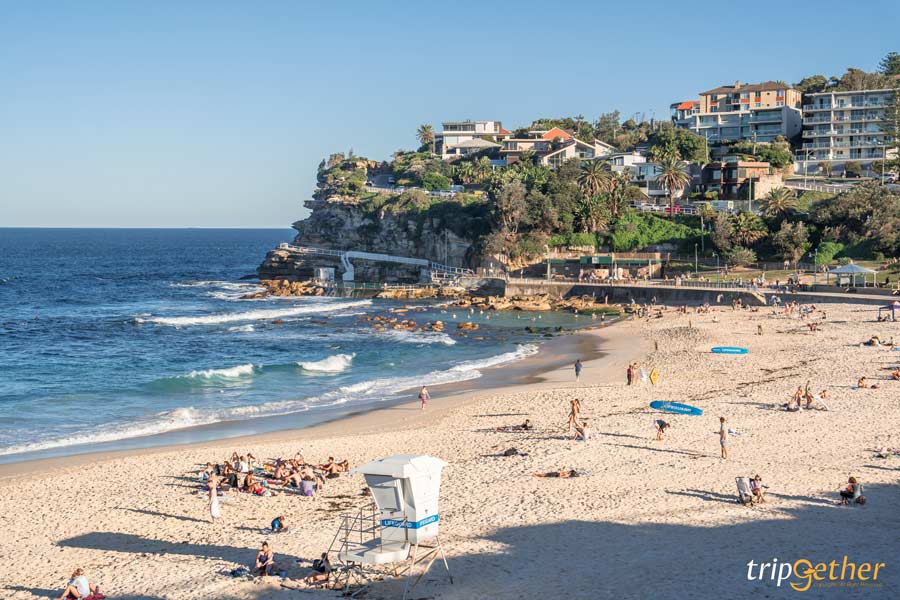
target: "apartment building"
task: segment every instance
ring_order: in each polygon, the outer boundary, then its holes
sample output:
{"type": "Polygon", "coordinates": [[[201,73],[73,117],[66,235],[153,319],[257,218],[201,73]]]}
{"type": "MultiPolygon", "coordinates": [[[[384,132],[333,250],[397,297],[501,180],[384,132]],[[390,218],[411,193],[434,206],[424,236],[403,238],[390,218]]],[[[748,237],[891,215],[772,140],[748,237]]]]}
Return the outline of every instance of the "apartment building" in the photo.
{"type": "Polygon", "coordinates": [[[741,140],[751,140],[759,142],[772,142],[778,135],[789,139],[800,134],[802,127],[801,104],[801,93],[782,82],[766,82],[755,84],[744,84],[738,81],[733,85],[722,86],[700,93],[699,100],[675,103],[670,106],[672,120],[676,127],[688,129],[706,138],[710,144],[741,140]]]}
{"type": "Polygon", "coordinates": [[[497,146],[496,142],[491,142],[488,138],[501,139],[511,134],[503,128],[500,121],[467,121],[451,121],[442,123],[442,132],[435,134],[435,153],[445,160],[451,160],[457,157],[497,146]]]}
{"type": "Polygon", "coordinates": [[[803,164],[798,167],[812,172],[818,169],[818,162],[830,162],[835,171],[842,171],[847,160],[860,162],[864,171],[876,170],[878,161],[892,158],[896,153],[889,148],[892,142],[890,136],[884,134],[885,108],[893,102],[894,90],[888,89],[868,90],[838,91],[806,94],[804,98],[803,115],[803,146],[798,158],[803,164]]]}
{"type": "Polygon", "coordinates": [[[783,184],[781,173],[771,173],[769,162],[745,161],[732,156],[721,161],[715,162],[704,165],[700,173],[699,192],[717,192],[721,200],[756,199],[764,197],[769,191],[783,184]]]}

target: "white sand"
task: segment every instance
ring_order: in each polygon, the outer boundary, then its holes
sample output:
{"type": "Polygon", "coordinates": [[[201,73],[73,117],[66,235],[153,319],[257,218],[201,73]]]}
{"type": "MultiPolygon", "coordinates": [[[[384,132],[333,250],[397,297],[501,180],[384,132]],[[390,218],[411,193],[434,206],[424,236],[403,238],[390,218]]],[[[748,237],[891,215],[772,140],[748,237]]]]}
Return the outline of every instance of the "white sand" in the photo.
{"type": "MultiPolygon", "coordinates": [[[[828,305],[821,332],[811,333],[797,319],[722,309],[712,315],[668,315],[656,321],[623,323],[608,330],[610,355],[588,364],[577,387],[570,368],[551,373],[545,383],[490,392],[464,402],[433,401],[424,417],[414,403],[315,430],[266,437],[259,443],[225,441],[189,447],[40,463],[33,474],[21,475],[22,466],[0,467],[0,585],[12,599],[57,596],[72,569],[81,565],[111,598],[257,598],[297,596],[273,578],[251,582],[224,575],[237,565],[251,565],[260,542],[268,538],[293,579],[307,572],[292,564],[297,557],[312,559],[329,546],[341,513],[364,503],[361,476],[332,480],[321,498],[232,496],[220,523],[209,524],[205,501],[187,475],[209,460],[221,460],[235,448],[262,456],[291,455],[300,448],[317,463],[334,454],[355,464],[396,453],[429,453],[448,461],[442,491],[442,536],[456,582],[451,587],[436,566],[413,596],[420,598],[778,598],[797,594],[785,586],[746,580],[747,561],[841,560],[887,562],[876,588],[813,588],[808,597],[894,598],[900,595],[898,466],[900,458],[875,459],[869,448],[899,446],[900,382],[882,381],[878,392],[852,389],[861,374],[873,382],[888,377],[879,367],[900,363],[900,353],[856,345],[873,334],[900,339],[900,324],[874,323],[871,307],[828,305]],[[689,403],[704,409],[703,417],[671,416],[674,428],[663,442],[656,442],[648,403],[655,398],[689,403]],[[786,412],[776,409],[806,380],[829,390],[831,411],[786,412]],[[598,436],[585,444],[571,441],[564,431],[569,398],[580,397],[598,436]],[[736,502],[734,477],[756,474],[768,485],[769,504],[747,509],[736,502]],[[634,357],[662,372],[659,386],[624,386],[624,365],[634,357]],[[837,507],[837,492],[851,473],[865,484],[866,507],[837,507]],[[593,475],[577,479],[537,479],[530,474],[564,467],[588,469],[593,475]],[[742,434],[731,438],[729,461],[719,459],[718,416],[742,434]],[[260,530],[277,514],[284,513],[293,531],[271,537],[260,530]],[[538,426],[532,433],[497,433],[492,427],[519,423],[528,417],[538,426]],[[746,357],[709,354],[714,345],[741,345],[751,349],[746,357]],[[504,458],[495,456],[512,445],[529,456],[504,458]],[[371,433],[389,420],[400,425],[385,433],[371,433]]],[[[397,597],[400,581],[378,583],[366,598],[397,597]]],[[[335,591],[308,594],[335,597],[335,591]]]]}

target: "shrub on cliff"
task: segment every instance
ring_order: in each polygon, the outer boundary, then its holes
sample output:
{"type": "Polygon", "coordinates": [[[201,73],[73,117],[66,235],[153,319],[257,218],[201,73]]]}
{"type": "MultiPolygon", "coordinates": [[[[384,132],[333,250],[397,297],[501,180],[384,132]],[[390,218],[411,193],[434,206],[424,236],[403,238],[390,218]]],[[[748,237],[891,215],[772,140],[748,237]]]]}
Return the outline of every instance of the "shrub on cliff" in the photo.
{"type": "Polygon", "coordinates": [[[450,190],[450,180],[445,176],[440,173],[432,172],[430,173],[425,173],[422,179],[423,187],[427,190],[450,190]]]}
{"type": "Polygon", "coordinates": [[[687,247],[700,237],[700,231],[673,221],[669,219],[664,219],[651,215],[640,215],[636,213],[627,213],[613,223],[610,238],[610,246],[613,251],[629,251],[657,244],[669,243],[687,247]]]}

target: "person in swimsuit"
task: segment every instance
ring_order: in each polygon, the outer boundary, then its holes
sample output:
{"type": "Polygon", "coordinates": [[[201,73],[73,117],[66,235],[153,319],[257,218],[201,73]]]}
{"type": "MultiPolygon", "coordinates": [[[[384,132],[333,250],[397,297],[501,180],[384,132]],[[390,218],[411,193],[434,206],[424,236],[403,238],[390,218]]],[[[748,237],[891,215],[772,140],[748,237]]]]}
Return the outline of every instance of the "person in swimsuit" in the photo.
{"type": "Polygon", "coordinates": [[[263,542],[261,549],[258,553],[256,559],[255,568],[259,576],[270,574],[273,569],[275,564],[274,555],[267,542],[263,542]]]}
{"type": "Polygon", "coordinates": [[[77,568],[73,573],[62,594],[58,600],[75,600],[92,596],[96,598],[104,598],[96,584],[91,584],[81,568],[77,568]]]}
{"type": "Polygon", "coordinates": [[[656,437],[657,441],[662,441],[664,432],[673,425],[670,424],[661,419],[657,419],[654,423],[656,427],[656,437]]]}
{"type": "Polygon", "coordinates": [[[720,428],[719,435],[720,439],[721,457],[722,459],[727,460],[727,452],[728,430],[725,424],[726,422],[725,417],[720,417],[720,428]]]}
{"type": "Polygon", "coordinates": [[[533,473],[533,477],[548,478],[571,478],[580,476],[577,470],[571,469],[573,470],[560,469],[562,470],[543,473],[533,473]]]}
{"type": "Polygon", "coordinates": [[[423,386],[420,391],[419,396],[418,396],[421,402],[421,409],[424,410],[427,403],[430,398],[430,396],[426,386],[423,386]]]}
{"type": "Polygon", "coordinates": [[[759,474],[756,474],[750,481],[750,489],[756,499],[758,503],[764,503],[765,501],[761,482],[761,478],[759,474]]]}

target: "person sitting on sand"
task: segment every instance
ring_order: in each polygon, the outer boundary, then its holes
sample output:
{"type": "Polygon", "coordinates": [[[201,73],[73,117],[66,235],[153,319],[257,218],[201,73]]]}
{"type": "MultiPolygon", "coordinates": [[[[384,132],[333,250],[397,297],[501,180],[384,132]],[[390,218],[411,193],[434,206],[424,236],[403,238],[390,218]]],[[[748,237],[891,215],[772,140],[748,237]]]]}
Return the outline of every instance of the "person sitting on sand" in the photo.
{"type": "Polygon", "coordinates": [[[82,568],[76,568],[67,584],[65,589],[58,600],[69,600],[86,599],[100,600],[106,597],[100,593],[98,584],[91,584],[85,575],[82,568]]]}
{"type": "Polygon", "coordinates": [[[315,573],[305,578],[304,580],[308,585],[313,585],[324,582],[327,582],[333,569],[329,560],[327,552],[321,554],[320,559],[313,560],[312,567],[315,573]]]}
{"type": "Polygon", "coordinates": [[[271,523],[271,529],[273,533],[277,533],[286,531],[287,527],[285,521],[284,516],[280,515],[274,518],[271,523]]]}
{"type": "Polygon", "coordinates": [[[308,497],[315,497],[318,492],[319,488],[314,477],[306,476],[301,478],[299,483],[300,495],[308,497]]]}
{"type": "Polygon", "coordinates": [[[845,489],[840,491],[841,501],[841,505],[848,505],[850,500],[858,496],[857,489],[861,486],[855,477],[851,476],[845,489]]]}
{"type": "Polygon", "coordinates": [[[654,420],[654,422],[656,429],[656,437],[657,441],[662,441],[664,432],[673,425],[661,419],[654,420]]]}
{"type": "Polygon", "coordinates": [[[267,542],[263,542],[261,549],[258,553],[256,558],[255,569],[258,576],[269,575],[275,570],[276,566],[274,554],[267,542]]]}
{"type": "Polygon", "coordinates": [[[577,441],[586,441],[591,438],[591,431],[588,426],[588,421],[585,419],[575,426],[575,432],[574,439],[577,441]]]}
{"type": "Polygon", "coordinates": [[[765,503],[763,488],[761,482],[761,478],[759,474],[756,474],[750,481],[750,488],[751,492],[756,499],[758,503],[765,503]]]}
{"type": "Polygon", "coordinates": [[[571,478],[580,476],[579,471],[572,469],[573,470],[562,469],[558,471],[554,471],[543,473],[533,473],[533,477],[548,478],[571,478]]]}
{"type": "Polygon", "coordinates": [[[865,376],[858,379],[857,387],[861,389],[879,389],[879,386],[876,384],[868,384],[865,376]]]}
{"type": "Polygon", "coordinates": [[[508,432],[527,431],[534,429],[529,419],[526,419],[524,423],[520,425],[516,425],[500,426],[495,428],[496,431],[508,432]]]}
{"type": "Polygon", "coordinates": [[[242,474],[250,472],[250,467],[246,456],[241,456],[239,460],[237,465],[235,466],[235,470],[242,474]]]}
{"type": "Polygon", "coordinates": [[[282,463],[277,464],[273,473],[273,478],[279,480],[284,480],[290,473],[286,465],[282,463]]]}

